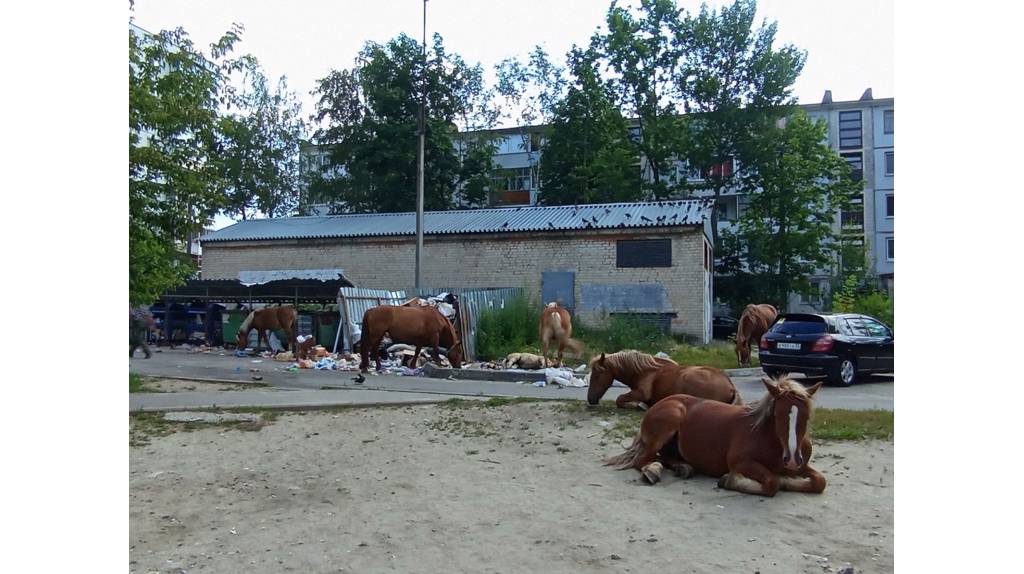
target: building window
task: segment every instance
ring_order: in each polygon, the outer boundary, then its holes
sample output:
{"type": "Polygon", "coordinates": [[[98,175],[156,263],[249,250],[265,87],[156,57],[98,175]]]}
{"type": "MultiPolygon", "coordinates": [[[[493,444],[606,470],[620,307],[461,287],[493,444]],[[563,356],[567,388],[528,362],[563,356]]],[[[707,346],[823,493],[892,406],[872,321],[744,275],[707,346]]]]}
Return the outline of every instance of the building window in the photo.
{"type": "Polygon", "coordinates": [[[894,261],[894,238],[891,237],[886,239],[886,257],[888,261],[894,261]]]}
{"type": "Polygon", "coordinates": [[[885,152],[885,175],[889,176],[893,175],[894,171],[894,152],[885,152]]]}
{"type": "Polygon", "coordinates": [[[648,240],[617,240],[617,258],[616,267],[621,268],[664,267],[672,267],[671,239],[652,239],[648,240]]]}
{"type": "Polygon", "coordinates": [[[894,218],[894,195],[886,195],[886,218],[894,218]]]}
{"type": "Polygon", "coordinates": [[[885,110],[883,113],[883,134],[893,134],[894,132],[893,128],[894,122],[894,110],[885,110]]]}
{"type": "Polygon", "coordinates": [[[853,153],[845,153],[840,156],[845,160],[846,160],[851,170],[851,177],[854,182],[863,180],[863,159],[862,152],[855,152],[853,153]]]}
{"type": "Polygon", "coordinates": [[[630,140],[634,143],[639,143],[641,140],[641,132],[639,127],[628,127],[628,136],[630,140]]]}
{"type": "Polygon", "coordinates": [[[492,191],[528,191],[532,189],[532,178],[529,167],[523,168],[504,169],[496,171],[492,177],[492,191]]]}
{"type": "Polygon", "coordinates": [[[839,133],[840,149],[857,149],[862,147],[862,115],[860,110],[854,111],[843,111],[839,112],[839,133]]]}

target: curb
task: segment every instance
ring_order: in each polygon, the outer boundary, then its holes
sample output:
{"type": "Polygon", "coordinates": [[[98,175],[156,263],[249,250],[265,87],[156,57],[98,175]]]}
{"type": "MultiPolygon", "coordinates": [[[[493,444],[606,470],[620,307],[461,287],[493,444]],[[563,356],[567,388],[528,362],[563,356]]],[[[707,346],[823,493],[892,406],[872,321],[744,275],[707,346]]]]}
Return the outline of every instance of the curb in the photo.
{"type": "Polygon", "coordinates": [[[271,384],[260,381],[244,381],[228,379],[224,379],[197,377],[180,376],[174,375],[154,375],[139,373],[134,373],[144,377],[185,381],[199,382],[204,383],[231,384],[236,384],[263,387],[274,387],[271,384]]]}
{"type": "Polygon", "coordinates": [[[281,411],[309,411],[334,409],[396,407],[437,404],[445,402],[451,398],[458,398],[470,400],[484,400],[492,397],[474,396],[448,395],[447,399],[417,399],[404,402],[386,402],[378,401],[362,403],[330,403],[279,405],[234,405],[225,407],[209,406],[177,406],[152,408],[142,407],[134,409],[130,408],[128,413],[157,412],[201,411],[208,412],[230,412],[249,409],[281,411]]]}

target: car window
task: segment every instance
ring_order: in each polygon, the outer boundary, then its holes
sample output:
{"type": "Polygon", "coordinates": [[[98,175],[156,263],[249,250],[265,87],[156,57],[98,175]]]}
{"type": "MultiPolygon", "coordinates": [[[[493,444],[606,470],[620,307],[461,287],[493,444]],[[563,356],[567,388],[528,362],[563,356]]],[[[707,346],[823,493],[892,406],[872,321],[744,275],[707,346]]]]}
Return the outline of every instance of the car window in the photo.
{"type": "Polygon", "coordinates": [[[891,336],[887,327],[880,323],[874,320],[866,318],[862,320],[867,330],[870,334],[870,336],[877,337],[887,337],[891,336]]]}
{"type": "Polygon", "coordinates": [[[868,330],[861,319],[857,318],[846,318],[846,322],[850,330],[850,334],[856,336],[871,336],[868,330]]]}
{"type": "Polygon", "coordinates": [[[840,333],[844,335],[854,335],[854,331],[847,323],[846,319],[840,318],[836,320],[837,329],[840,333]]]}
{"type": "Polygon", "coordinates": [[[813,334],[826,333],[826,323],[822,321],[788,320],[782,317],[770,330],[770,332],[784,334],[813,334]]]}

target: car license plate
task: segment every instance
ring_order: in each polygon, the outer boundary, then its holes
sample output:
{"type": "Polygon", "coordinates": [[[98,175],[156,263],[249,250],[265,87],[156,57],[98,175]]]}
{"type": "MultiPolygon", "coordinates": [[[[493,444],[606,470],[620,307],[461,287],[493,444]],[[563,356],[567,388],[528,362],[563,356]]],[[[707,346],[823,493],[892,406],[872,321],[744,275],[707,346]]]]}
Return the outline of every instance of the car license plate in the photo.
{"type": "Polygon", "coordinates": [[[776,344],[778,349],[795,350],[801,350],[801,343],[794,343],[780,342],[776,344]]]}

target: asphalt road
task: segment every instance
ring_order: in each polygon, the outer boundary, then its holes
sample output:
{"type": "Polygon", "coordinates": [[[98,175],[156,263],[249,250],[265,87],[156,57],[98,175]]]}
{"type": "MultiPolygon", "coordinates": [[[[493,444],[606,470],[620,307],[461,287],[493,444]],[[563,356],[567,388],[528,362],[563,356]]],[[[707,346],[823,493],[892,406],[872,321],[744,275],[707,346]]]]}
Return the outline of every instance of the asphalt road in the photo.
{"type": "MultiPolygon", "coordinates": [[[[228,352],[223,355],[215,353],[197,353],[164,349],[148,360],[142,359],[140,352],[129,364],[130,372],[153,376],[245,382],[252,382],[250,369],[257,368],[263,382],[280,389],[305,390],[335,389],[388,391],[400,393],[414,393],[418,398],[427,395],[475,396],[523,396],[560,399],[586,399],[587,388],[534,387],[530,384],[484,381],[435,379],[424,377],[406,377],[390,375],[367,375],[364,384],[353,383],[355,372],[302,370],[293,373],[283,370],[289,364],[262,358],[239,358],[228,352]]],[[[848,388],[824,387],[817,393],[817,405],[824,408],[870,409],[894,410],[894,380],[892,376],[871,378],[848,388]]],[[[737,376],[732,378],[745,401],[755,400],[764,394],[764,388],[758,376],[737,376]]],[[[603,398],[612,399],[624,392],[623,388],[613,387],[603,398]]]]}

